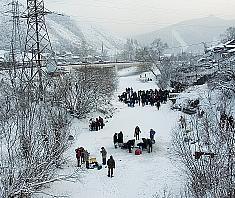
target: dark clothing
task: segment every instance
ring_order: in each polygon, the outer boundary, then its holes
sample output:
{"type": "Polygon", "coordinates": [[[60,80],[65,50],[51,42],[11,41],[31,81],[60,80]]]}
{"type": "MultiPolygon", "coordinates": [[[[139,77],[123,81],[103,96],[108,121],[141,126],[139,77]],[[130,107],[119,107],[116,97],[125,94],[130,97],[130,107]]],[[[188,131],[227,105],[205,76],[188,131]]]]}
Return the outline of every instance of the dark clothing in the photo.
{"type": "Polygon", "coordinates": [[[116,132],[113,137],[113,139],[114,147],[117,148],[118,146],[118,134],[116,132]]]}
{"type": "Polygon", "coordinates": [[[108,166],[108,176],[110,177],[111,176],[112,178],[113,174],[113,169],[115,169],[115,161],[111,155],[109,160],[108,158],[107,164],[108,166]]]}
{"type": "Polygon", "coordinates": [[[140,147],[141,145],[142,149],[147,149],[147,139],[146,138],[142,138],[143,142],[138,143],[138,144],[136,145],[140,147]]]}
{"type": "Polygon", "coordinates": [[[131,153],[131,144],[127,144],[128,146],[129,153],[131,153]]]}
{"type": "Polygon", "coordinates": [[[148,139],[147,142],[147,143],[149,147],[148,151],[149,153],[152,152],[152,140],[148,139]]]}
{"type": "Polygon", "coordinates": [[[153,140],[154,138],[154,136],[156,132],[152,129],[150,131],[150,139],[153,140]]]}
{"type": "Polygon", "coordinates": [[[160,106],[160,100],[159,102],[158,100],[156,105],[158,110],[159,110],[160,106]]]}
{"type": "Polygon", "coordinates": [[[136,140],[139,140],[139,133],[141,133],[140,129],[137,125],[135,128],[135,134],[136,140]]]}
{"type": "Polygon", "coordinates": [[[100,128],[103,129],[104,124],[103,119],[104,118],[99,117],[100,128]]]}
{"type": "Polygon", "coordinates": [[[118,137],[116,132],[113,137],[113,142],[114,144],[118,142],[118,137]]]}
{"type": "Polygon", "coordinates": [[[113,177],[113,168],[108,168],[108,177],[111,177],[109,176],[113,177]]]}
{"type": "Polygon", "coordinates": [[[118,135],[118,143],[123,143],[123,133],[121,131],[118,135]]]}
{"type": "Polygon", "coordinates": [[[131,152],[132,148],[133,147],[134,147],[135,142],[134,138],[133,140],[128,140],[127,145],[129,152],[130,154],[132,151],[131,152]]]}

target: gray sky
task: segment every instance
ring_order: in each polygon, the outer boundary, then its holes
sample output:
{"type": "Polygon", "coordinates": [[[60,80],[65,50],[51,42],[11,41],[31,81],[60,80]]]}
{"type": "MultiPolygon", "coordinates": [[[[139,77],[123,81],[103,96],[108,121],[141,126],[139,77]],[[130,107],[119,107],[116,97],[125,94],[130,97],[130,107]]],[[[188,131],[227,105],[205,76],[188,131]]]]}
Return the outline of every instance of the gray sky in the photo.
{"type": "Polygon", "coordinates": [[[211,14],[223,19],[235,19],[235,0],[118,0],[114,1],[108,0],[44,0],[45,7],[52,11],[57,11],[72,16],[76,16],[83,17],[90,21],[96,22],[109,29],[113,32],[121,36],[126,37],[130,35],[134,35],[156,30],[188,19],[200,18],[205,17],[211,14]]]}

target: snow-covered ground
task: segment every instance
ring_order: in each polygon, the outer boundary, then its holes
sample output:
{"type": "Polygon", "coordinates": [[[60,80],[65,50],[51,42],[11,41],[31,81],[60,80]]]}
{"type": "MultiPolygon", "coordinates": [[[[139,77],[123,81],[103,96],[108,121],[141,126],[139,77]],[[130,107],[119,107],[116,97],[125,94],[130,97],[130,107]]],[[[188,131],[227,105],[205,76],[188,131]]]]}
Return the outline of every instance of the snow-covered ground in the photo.
{"type": "MultiPolygon", "coordinates": [[[[62,180],[54,182],[48,186],[48,189],[44,189],[45,194],[38,194],[37,197],[50,197],[50,195],[73,198],[110,198],[125,198],[123,197],[134,198],[153,197],[157,194],[162,194],[165,189],[175,194],[179,193],[181,187],[182,189],[185,181],[179,170],[179,165],[176,160],[172,157],[170,149],[171,129],[176,126],[181,112],[170,110],[171,103],[169,100],[166,104],[162,104],[159,111],[156,107],[148,106],[143,107],[138,105],[132,108],[118,101],[118,97],[116,97],[112,104],[117,108],[112,118],[105,119],[105,127],[98,131],[88,131],[88,125],[89,119],[83,120],[74,119],[72,126],[74,133],[75,139],[73,144],[66,154],[67,156],[67,164],[60,171],[58,177],[62,180]],[[157,132],[155,136],[156,142],[153,146],[153,152],[149,154],[146,150],[140,155],[134,155],[135,147],[132,153],[128,153],[128,150],[119,148],[115,149],[113,143],[113,133],[122,131],[124,134],[124,142],[133,138],[134,129],[137,124],[141,130],[140,138],[144,137],[149,138],[149,131],[151,127],[157,132]],[[116,164],[113,178],[107,177],[107,168],[103,167],[101,170],[93,169],[86,169],[84,166],[80,168],[76,167],[76,161],[74,148],[82,146],[90,152],[90,157],[95,157],[101,164],[101,157],[100,150],[103,145],[108,153],[108,157],[113,154],[116,164]]],[[[155,89],[157,87],[154,81],[142,82],[139,80],[139,76],[129,76],[121,75],[119,83],[119,87],[116,93],[118,95],[125,91],[125,87],[132,87],[135,91],[140,90],[155,89]]],[[[131,72],[130,69],[126,69],[125,72],[131,72]]]]}

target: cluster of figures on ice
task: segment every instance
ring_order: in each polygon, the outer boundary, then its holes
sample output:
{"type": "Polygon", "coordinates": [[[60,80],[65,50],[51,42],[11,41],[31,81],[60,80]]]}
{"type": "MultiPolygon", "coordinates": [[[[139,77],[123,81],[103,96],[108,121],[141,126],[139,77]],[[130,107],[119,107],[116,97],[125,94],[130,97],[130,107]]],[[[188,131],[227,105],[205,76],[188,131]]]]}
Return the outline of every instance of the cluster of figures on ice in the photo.
{"type": "Polygon", "coordinates": [[[91,118],[89,121],[89,130],[93,131],[97,131],[101,129],[103,129],[104,125],[105,126],[103,118],[100,116],[99,117],[95,119],[91,118]]]}
{"type": "MultiPolygon", "coordinates": [[[[75,151],[77,160],[77,166],[80,167],[81,167],[82,164],[85,164],[85,167],[88,169],[92,169],[97,168],[98,170],[102,169],[102,166],[103,165],[106,165],[107,152],[105,148],[103,147],[102,146],[100,152],[102,156],[102,165],[101,164],[99,164],[96,158],[90,158],[90,153],[82,147],[78,147],[75,151]]],[[[113,177],[113,169],[115,169],[115,161],[113,157],[114,156],[109,156],[111,157],[107,160],[108,170],[108,175],[109,177],[113,177]]]]}
{"type": "MultiPolygon", "coordinates": [[[[134,131],[134,135],[135,139],[131,139],[126,142],[123,141],[123,134],[121,130],[119,133],[114,133],[113,139],[114,147],[117,148],[119,147],[123,149],[128,149],[129,153],[132,153],[132,149],[135,148],[135,141],[140,139],[140,135],[141,131],[139,127],[140,126],[136,126],[134,131]]],[[[142,138],[142,142],[137,143],[137,149],[135,150],[135,154],[138,155],[142,153],[142,151],[146,149],[149,153],[152,152],[152,145],[155,143],[154,136],[157,133],[152,129],[150,129],[150,133],[149,131],[150,137],[148,138],[142,138]]]]}
{"type": "MultiPolygon", "coordinates": [[[[79,147],[75,149],[75,150],[77,161],[77,166],[80,168],[83,163],[87,169],[92,169],[97,168],[98,170],[102,169],[102,165],[106,165],[105,168],[108,166],[108,177],[113,177],[113,171],[115,168],[115,161],[112,155],[110,156],[108,160],[107,159],[107,150],[103,147],[101,147],[100,154],[101,152],[102,160],[102,164],[99,164],[96,158],[90,158],[90,153],[82,147],[79,147]]],[[[141,131],[139,127],[140,126],[136,126],[134,131],[134,135],[135,139],[128,140],[127,142],[124,142],[123,136],[123,132],[121,130],[119,133],[115,133],[113,137],[113,141],[115,149],[119,147],[123,149],[128,149],[129,153],[132,153],[132,149],[135,148],[135,140],[139,140],[140,135],[141,131]]],[[[152,146],[155,142],[154,137],[156,133],[153,129],[150,129],[149,136],[151,137],[147,138],[142,138],[143,142],[141,142],[137,143],[137,146],[135,151],[135,155],[140,155],[144,149],[148,150],[149,153],[152,152],[152,146]]]]}
{"type": "Polygon", "coordinates": [[[158,110],[159,110],[161,103],[166,103],[169,96],[169,92],[168,90],[164,90],[158,89],[160,90],[154,89],[156,90],[151,89],[149,90],[145,90],[133,91],[133,90],[132,86],[131,88],[127,87],[125,92],[124,92],[120,95],[118,97],[120,101],[125,103],[126,104],[131,107],[134,107],[135,105],[136,104],[144,106],[149,105],[154,106],[155,104],[158,110]]]}

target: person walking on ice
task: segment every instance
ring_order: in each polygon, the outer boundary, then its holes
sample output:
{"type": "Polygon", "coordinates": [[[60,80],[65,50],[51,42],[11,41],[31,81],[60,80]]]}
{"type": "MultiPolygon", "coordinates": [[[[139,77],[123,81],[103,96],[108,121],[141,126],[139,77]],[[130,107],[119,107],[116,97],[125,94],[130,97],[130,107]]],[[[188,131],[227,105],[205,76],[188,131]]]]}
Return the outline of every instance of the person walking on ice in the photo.
{"type": "Polygon", "coordinates": [[[115,159],[114,161],[113,156],[110,156],[110,157],[107,162],[108,168],[108,177],[113,177],[113,169],[115,169],[115,159]]]}

